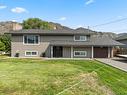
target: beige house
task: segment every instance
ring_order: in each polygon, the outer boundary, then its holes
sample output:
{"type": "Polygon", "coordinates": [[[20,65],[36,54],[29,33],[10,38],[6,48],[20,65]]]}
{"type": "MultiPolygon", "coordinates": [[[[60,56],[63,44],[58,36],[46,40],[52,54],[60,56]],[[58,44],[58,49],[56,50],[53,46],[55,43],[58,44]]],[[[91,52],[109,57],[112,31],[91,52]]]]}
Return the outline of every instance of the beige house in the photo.
{"type": "Polygon", "coordinates": [[[117,41],[126,45],[123,46],[120,46],[120,53],[123,54],[127,54],[127,34],[124,34],[124,35],[117,37],[116,40],[117,41]]]}
{"type": "Polygon", "coordinates": [[[120,46],[124,44],[122,44],[110,38],[106,37],[96,37],[92,36],[95,35],[95,32],[86,29],[85,31],[79,30],[68,29],[64,30],[46,30],[32,29],[28,30],[30,29],[26,30],[13,31],[8,34],[10,34],[12,35],[12,39],[11,56],[14,57],[39,57],[58,58],[109,58],[113,57],[113,47],[118,46],[120,46]]]}

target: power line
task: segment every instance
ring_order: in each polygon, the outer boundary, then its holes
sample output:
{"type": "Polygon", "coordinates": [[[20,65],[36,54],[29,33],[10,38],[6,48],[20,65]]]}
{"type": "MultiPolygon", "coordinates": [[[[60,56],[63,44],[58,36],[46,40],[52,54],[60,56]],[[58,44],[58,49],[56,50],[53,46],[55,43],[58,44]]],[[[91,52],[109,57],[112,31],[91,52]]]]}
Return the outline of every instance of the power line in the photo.
{"type": "Polygon", "coordinates": [[[114,23],[120,22],[126,20],[127,20],[127,18],[123,18],[121,19],[120,19],[108,22],[102,24],[94,25],[96,26],[91,26],[92,28],[102,26],[108,25],[114,23]]]}

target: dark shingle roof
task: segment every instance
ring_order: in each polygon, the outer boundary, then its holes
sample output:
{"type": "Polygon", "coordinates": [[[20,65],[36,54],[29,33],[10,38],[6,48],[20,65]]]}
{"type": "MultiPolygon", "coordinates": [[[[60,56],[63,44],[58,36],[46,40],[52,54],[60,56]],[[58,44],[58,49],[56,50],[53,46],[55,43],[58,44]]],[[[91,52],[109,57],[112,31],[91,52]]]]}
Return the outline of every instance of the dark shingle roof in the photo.
{"type": "Polygon", "coordinates": [[[67,41],[51,41],[50,44],[53,45],[60,45],[71,46],[72,45],[77,46],[81,45],[80,46],[88,45],[87,46],[91,45],[91,42],[81,42],[71,41],[65,40],[67,41]]]}
{"type": "Polygon", "coordinates": [[[88,34],[94,34],[94,32],[90,30],[91,31],[78,31],[71,29],[67,30],[69,29],[63,30],[65,29],[57,30],[49,30],[35,29],[27,29],[23,30],[13,31],[9,32],[9,34],[30,34],[28,33],[33,34],[37,34],[50,35],[70,35],[77,34],[81,34],[88,35],[86,34],[90,35],[88,34]]]}
{"type": "Polygon", "coordinates": [[[127,40],[127,34],[120,36],[116,38],[117,41],[122,40],[127,40]]]}
{"type": "MultiPolygon", "coordinates": [[[[91,41],[82,42],[70,41],[66,40],[68,41],[63,40],[65,41],[59,41],[61,40],[57,41],[51,41],[50,44],[53,45],[75,45],[76,47],[76,45],[80,46],[78,45],[83,46],[83,45],[92,46],[116,46],[125,45],[123,44],[122,44],[106,36],[102,36],[96,37],[97,36],[92,36],[90,40],[91,41]]],[[[48,30],[32,29],[24,30],[12,31],[8,33],[11,34],[20,34],[18,35],[23,34],[36,34],[51,35],[73,35],[77,34],[78,36],[78,34],[85,35],[89,35],[94,34],[96,33],[92,31],[87,29],[84,31],[83,29],[79,28],[80,29],[72,30],[74,29],[65,30],[61,29],[63,30],[48,30]]]]}
{"type": "Polygon", "coordinates": [[[98,45],[107,46],[114,46],[125,45],[121,43],[116,41],[111,38],[107,36],[101,36],[99,37],[95,37],[91,38],[92,43],[93,45],[97,45],[100,46],[98,45]]]}
{"type": "Polygon", "coordinates": [[[112,39],[108,37],[92,37],[90,41],[82,42],[70,41],[66,40],[68,41],[51,41],[51,45],[69,45],[80,46],[78,45],[83,46],[85,45],[90,46],[118,46],[125,45],[112,39]]]}

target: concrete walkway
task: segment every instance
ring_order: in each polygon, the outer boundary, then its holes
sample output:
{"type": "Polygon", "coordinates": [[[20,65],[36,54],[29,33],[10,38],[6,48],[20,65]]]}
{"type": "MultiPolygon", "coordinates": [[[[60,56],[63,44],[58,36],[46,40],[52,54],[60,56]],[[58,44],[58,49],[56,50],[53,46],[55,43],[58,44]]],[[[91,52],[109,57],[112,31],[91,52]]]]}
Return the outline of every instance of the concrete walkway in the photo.
{"type": "Polygon", "coordinates": [[[127,60],[117,58],[115,59],[96,59],[96,60],[109,65],[124,71],[127,72],[127,60]]]}
{"type": "Polygon", "coordinates": [[[92,60],[94,59],[88,58],[43,58],[46,60],[92,60]]]}

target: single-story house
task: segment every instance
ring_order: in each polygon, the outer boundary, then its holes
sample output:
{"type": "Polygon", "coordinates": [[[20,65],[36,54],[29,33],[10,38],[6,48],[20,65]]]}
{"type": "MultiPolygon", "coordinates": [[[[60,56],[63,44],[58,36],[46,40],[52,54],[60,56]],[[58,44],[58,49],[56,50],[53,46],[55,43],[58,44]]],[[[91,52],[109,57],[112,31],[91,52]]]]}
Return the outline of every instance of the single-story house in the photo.
{"type": "Polygon", "coordinates": [[[11,56],[14,57],[18,56],[19,57],[39,57],[58,58],[109,58],[113,57],[113,49],[115,46],[119,46],[124,45],[106,36],[94,36],[95,34],[95,32],[86,29],[85,31],[79,29],[79,30],[68,29],[64,30],[49,30],[31,29],[27,29],[29,30],[24,30],[12,31],[8,33],[11,34],[12,38],[11,47],[11,56]]]}
{"type": "Polygon", "coordinates": [[[120,36],[116,38],[116,42],[117,41],[126,45],[123,46],[120,46],[120,51],[121,49],[122,54],[127,54],[127,34],[120,36]]]}

